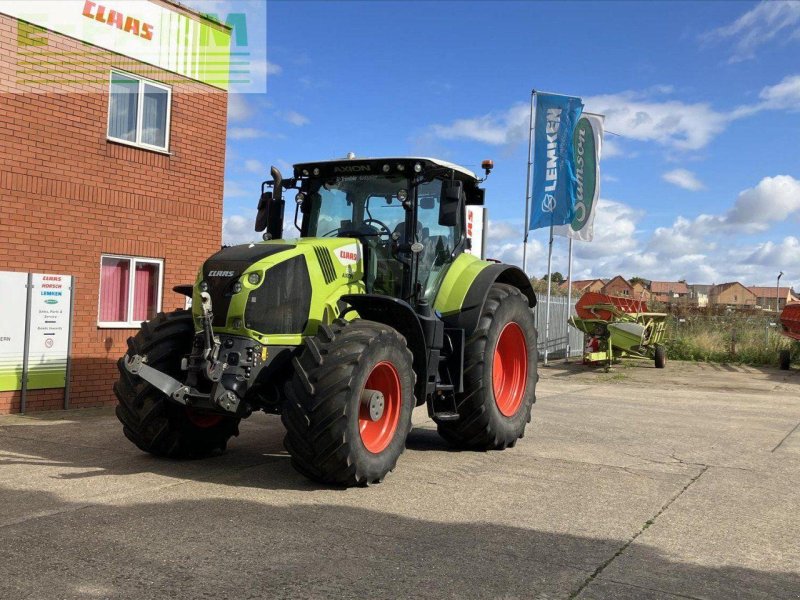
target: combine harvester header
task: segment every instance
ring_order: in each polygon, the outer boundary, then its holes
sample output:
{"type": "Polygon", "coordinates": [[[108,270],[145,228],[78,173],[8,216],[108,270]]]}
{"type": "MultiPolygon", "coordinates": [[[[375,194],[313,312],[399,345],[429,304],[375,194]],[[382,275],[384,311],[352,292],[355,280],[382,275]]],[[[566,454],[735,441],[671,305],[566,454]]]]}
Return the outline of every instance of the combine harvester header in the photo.
{"type": "Polygon", "coordinates": [[[590,292],[583,295],[576,305],[577,316],[570,318],[570,324],[584,333],[585,342],[584,363],[605,362],[607,371],[615,358],[629,357],[655,360],[655,368],[664,368],[666,363],[666,352],[662,344],[666,333],[666,313],[649,312],[647,305],[644,301],[590,292]]]}

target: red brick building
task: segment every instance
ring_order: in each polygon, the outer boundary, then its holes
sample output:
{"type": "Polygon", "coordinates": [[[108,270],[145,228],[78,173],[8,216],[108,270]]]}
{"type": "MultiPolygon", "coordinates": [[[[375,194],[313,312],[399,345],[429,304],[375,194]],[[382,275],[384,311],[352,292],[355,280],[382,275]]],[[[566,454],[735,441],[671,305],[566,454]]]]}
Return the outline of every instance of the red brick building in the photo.
{"type": "MultiPolygon", "coordinates": [[[[0,271],[10,271],[67,274],[75,277],[70,407],[98,406],[114,402],[111,386],[116,377],[116,360],[126,351],[126,339],[135,333],[139,323],[160,311],[183,307],[185,299],[172,291],[174,285],[193,282],[200,261],[220,247],[228,92],[223,87],[110,50],[0,13],[0,271]],[[91,70],[65,69],[67,58],[90,53],[91,70]]],[[[72,15],[81,26],[114,28],[113,35],[132,36],[134,27],[130,16],[110,16],[114,5],[129,12],[135,8],[166,11],[196,27],[209,28],[230,40],[230,29],[169,1],[143,0],[132,7],[118,1],[77,3],[64,1],[64,10],[74,7],[83,14],[72,15]]],[[[27,411],[62,408],[64,388],[28,391],[27,411]]],[[[0,391],[0,414],[19,411],[20,391],[0,391]]],[[[143,35],[146,31],[144,19],[134,29],[143,35]]]]}

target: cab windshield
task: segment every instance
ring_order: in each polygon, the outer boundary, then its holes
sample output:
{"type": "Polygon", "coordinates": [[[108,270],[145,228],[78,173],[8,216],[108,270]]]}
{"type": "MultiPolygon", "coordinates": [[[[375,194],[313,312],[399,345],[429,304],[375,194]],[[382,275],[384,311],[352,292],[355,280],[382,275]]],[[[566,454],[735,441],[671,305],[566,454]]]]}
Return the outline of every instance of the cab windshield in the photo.
{"type": "Polygon", "coordinates": [[[390,236],[404,227],[406,212],[399,197],[409,193],[409,181],[405,177],[381,175],[377,176],[366,175],[340,177],[312,185],[308,198],[310,204],[304,235],[310,237],[333,237],[351,234],[390,236]]]}

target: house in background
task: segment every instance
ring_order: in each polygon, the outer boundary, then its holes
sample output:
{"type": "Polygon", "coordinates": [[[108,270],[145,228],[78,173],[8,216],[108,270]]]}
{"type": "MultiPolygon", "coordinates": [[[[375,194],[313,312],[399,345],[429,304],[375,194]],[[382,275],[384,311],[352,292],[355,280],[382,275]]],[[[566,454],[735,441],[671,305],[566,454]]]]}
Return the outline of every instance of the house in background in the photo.
{"type": "Polygon", "coordinates": [[[730,282],[712,286],[709,291],[708,302],[710,305],[725,306],[736,308],[755,307],[757,299],[755,294],[745,286],[738,282],[730,282]]]}
{"type": "Polygon", "coordinates": [[[618,275],[605,284],[602,289],[602,293],[610,295],[632,298],[635,298],[634,287],[620,275],[618,275]]]}
{"type": "Polygon", "coordinates": [[[748,288],[756,297],[756,306],[766,310],[776,310],[776,294],[778,301],[778,311],[782,310],[787,303],[798,302],[800,299],[794,294],[792,289],[788,287],[762,286],[752,286],[748,288]]]}
{"type": "MultiPolygon", "coordinates": [[[[572,285],[573,295],[581,295],[587,292],[600,292],[605,284],[603,280],[599,279],[591,279],[589,280],[578,280],[572,281],[572,285]]],[[[567,292],[567,282],[565,281],[559,285],[559,289],[565,293],[567,292]]]]}
{"type": "Polygon", "coordinates": [[[706,284],[692,284],[688,286],[690,294],[689,299],[692,304],[699,307],[704,307],[708,306],[709,300],[709,295],[710,289],[714,286],[706,284]]]}
{"type": "Polygon", "coordinates": [[[644,284],[638,281],[632,285],[633,291],[633,298],[640,300],[647,301],[651,299],[651,292],[644,284]]]}
{"type": "Polygon", "coordinates": [[[650,291],[654,299],[660,302],[666,303],[687,302],[690,296],[690,291],[688,286],[685,281],[652,281],[650,287],[650,291]]]}

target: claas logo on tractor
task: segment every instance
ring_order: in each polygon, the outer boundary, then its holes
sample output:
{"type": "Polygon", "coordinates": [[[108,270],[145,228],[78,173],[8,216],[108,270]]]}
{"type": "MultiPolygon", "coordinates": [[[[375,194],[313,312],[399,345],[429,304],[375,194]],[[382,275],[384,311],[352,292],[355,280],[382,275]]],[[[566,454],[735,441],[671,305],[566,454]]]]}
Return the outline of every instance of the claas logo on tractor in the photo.
{"type": "MultiPolygon", "coordinates": [[[[424,404],[443,438],[458,448],[501,449],[515,445],[530,419],[537,378],[536,330],[531,309],[537,301],[527,276],[517,267],[481,260],[467,252],[466,206],[484,204],[483,180],[466,168],[441,160],[411,157],[359,159],[350,154],[347,159],[296,164],[289,178],[272,166],[270,178],[262,184],[255,225],[264,242],[223,248],[200,265],[195,283],[174,288],[192,299],[192,310],[161,314],[143,325],[120,361],[120,378],[114,386],[120,404],[117,411],[127,437],[144,451],[167,457],[197,457],[222,452],[242,420],[258,410],[280,415],[286,427],[285,444],[298,471],[315,480],[341,486],[364,485],[381,481],[395,466],[404,448],[414,407],[424,404]],[[298,239],[282,239],[286,219],[300,233],[298,239]]],[[[482,164],[488,177],[492,162],[482,164]]]]}

